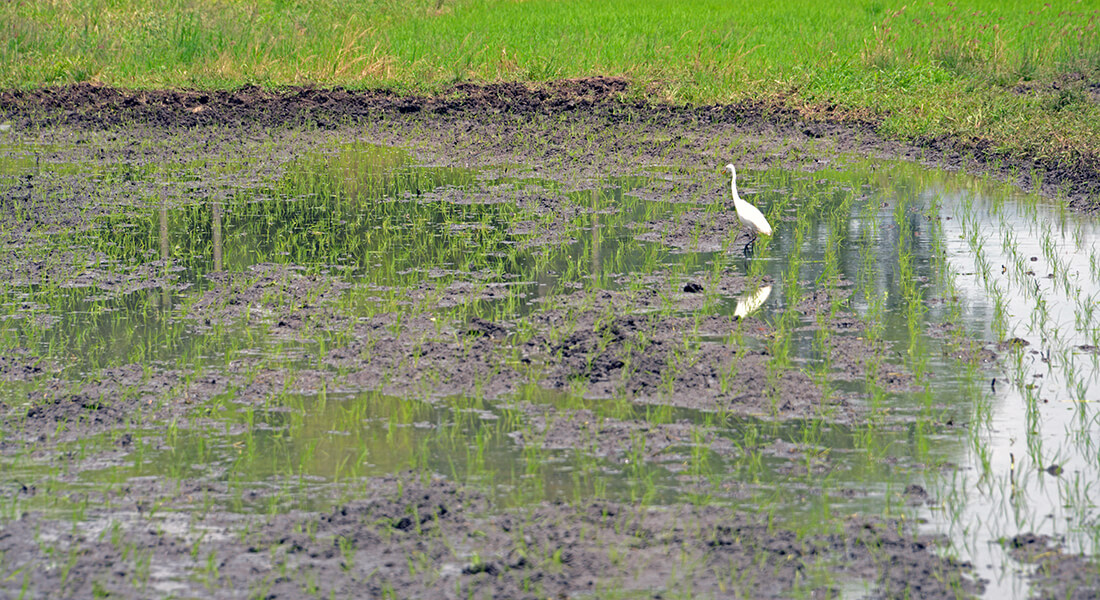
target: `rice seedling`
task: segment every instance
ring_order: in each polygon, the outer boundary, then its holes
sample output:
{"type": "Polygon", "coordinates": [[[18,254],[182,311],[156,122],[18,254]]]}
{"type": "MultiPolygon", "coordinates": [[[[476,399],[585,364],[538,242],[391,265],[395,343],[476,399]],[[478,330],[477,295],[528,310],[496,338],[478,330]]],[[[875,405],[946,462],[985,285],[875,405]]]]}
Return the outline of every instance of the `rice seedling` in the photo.
{"type": "MultiPolygon", "coordinates": [[[[1086,519],[1083,487],[1043,487],[1035,469],[1066,464],[1086,473],[1095,357],[1078,348],[1094,337],[1095,255],[1065,250],[1091,243],[1092,229],[1060,230],[1042,205],[1006,200],[957,176],[886,164],[807,176],[778,169],[743,174],[776,233],[750,257],[738,256],[731,232],[714,233],[723,215],[717,202],[699,191],[677,202],[641,199],[658,184],[648,176],[595,182],[581,189],[500,170],[423,167],[399,151],[358,144],[291,161],[266,190],[246,190],[214,203],[140,203],[94,218],[95,226],[68,239],[47,236],[45,244],[79,252],[73,277],[135,281],[136,290],[100,283],[70,289],[48,281],[0,285],[0,345],[29,352],[42,364],[58,360],[70,394],[88,398],[51,436],[77,435],[83,419],[107,405],[100,389],[117,369],[142,364],[110,400],[166,408],[206,395],[159,426],[156,416],[127,423],[125,461],[100,469],[94,486],[123,486],[130,478],[153,475],[227,484],[228,493],[205,495],[202,505],[271,516],[346,500],[373,478],[411,468],[426,481],[437,474],[487,490],[507,506],[609,499],[644,505],[670,502],[723,503],[754,511],[798,533],[839,528],[846,513],[930,518],[964,556],[1012,527],[1046,527],[1036,515],[1063,499],[1073,519],[1086,519]],[[792,382],[806,378],[816,404],[783,423],[746,417],[735,402],[763,396],[770,419],[790,414],[792,382]],[[757,310],[734,321],[739,294],[769,284],[774,290],[757,310]],[[713,407],[673,408],[693,386],[717,388],[713,407]],[[939,503],[931,508],[902,501],[910,484],[933,487],[939,503]],[[1074,416],[1052,434],[1048,405],[1072,399],[1074,416]],[[530,195],[562,198],[548,214],[523,204],[530,195]],[[986,367],[983,350],[1004,355],[1003,367],[986,367]],[[854,426],[836,422],[844,410],[860,410],[854,426]],[[1011,441],[1000,430],[1019,416],[1011,441]],[[1055,276],[1035,286],[1039,266],[1055,276]],[[702,282],[702,293],[684,292],[688,282],[702,282]],[[716,236],[722,251],[703,251],[716,236]],[[576,428],[564,444],[553,436],[576,428]],[[620,450],[604,446],[621,434],[620,450]]],[[[31,447],[3,464],[64,491],[82,466],[124,435],[62,443],[70,462],[43,466],[31,447]]],[[[6,498],[5,519],[39,505],[87,520],[87,500],[6,498]]],[[[42,399],[51,386],[40,379],[4,393],[42,399]]],[[[333,541],[350,569],[356,556],[349,541],[333,541]]],[[[429,575],[434,567],[414,557],[408,570],[429,575]]],[[[811,582],[824,582],[824,567],[810,565],[811,582]]],[[[213,586],[220,581],[216,566],[201,576],[213,586]]],[[[216,560],[201,547],[197,562],[216,560]]]]}

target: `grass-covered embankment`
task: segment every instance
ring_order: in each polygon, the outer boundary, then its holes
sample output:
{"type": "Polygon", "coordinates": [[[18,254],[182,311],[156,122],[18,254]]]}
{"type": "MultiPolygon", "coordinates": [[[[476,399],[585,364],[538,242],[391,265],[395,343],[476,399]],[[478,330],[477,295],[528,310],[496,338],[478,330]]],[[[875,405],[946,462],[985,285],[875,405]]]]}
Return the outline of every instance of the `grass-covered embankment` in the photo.
{"type": "Polygon", "coordinates": [[[748,102],[834,121],[856,120],[872,123],[882,135],[909,140],[947,138],[960,149],[1060,165],[1078,172],[1095,170],[1100,151],[1100,5],[1071,0],[1044,3],[977,0],[954,2],[761,2],[738,4],[718,1],[598,2],[567,1],[493,2],[478,0],[229,3],[144,0],[138,2],[6,3],[0,6],[0,88],[30,88],[90,81],[128,88],[234,88],[244,84],[384,87],[430,94],[462,81],[539,81],[594,75],[623,75],[635,83],[634,94],[655,100],[696,104],[748,102]]]}

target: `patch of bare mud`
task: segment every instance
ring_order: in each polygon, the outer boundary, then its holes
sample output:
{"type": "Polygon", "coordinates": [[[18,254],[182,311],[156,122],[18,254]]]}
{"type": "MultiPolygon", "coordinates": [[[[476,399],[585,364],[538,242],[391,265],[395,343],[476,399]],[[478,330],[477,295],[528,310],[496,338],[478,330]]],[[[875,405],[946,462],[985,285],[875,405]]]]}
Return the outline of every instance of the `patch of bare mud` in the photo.
{"type": "Polygon", "coordinates": [[[303,273],[295,267],[276,264],[257,264],[242,272],[216,272],[207,275],[208,289],[187,305],[182,318],[193,322],[200,330],[216,324],[250,324],[265,323],[270,327],[269,332],[277,336],[306,340],[311,339],[313,326],[328,329],[334,328],[347,317],[339,315],[333,306],[349,286],[338,278],[303,273]]]}
{"type": "Polygon", "coordinates": [[[24,349],[17,348],[0,357],[0,381],[14,382],[18,381],[23,382],[37,380],[49,375],[56,374],[59,368],[56,361],[43,359],[32,355],[24,349]]]}
{"type": "Polygon", "coordinates": [[[505,360],[508,352],[501,339],[505,326],[480,319],[461,332],[453,328],[441,333],[441,325],[429,314],[401,317],[388,313],[357,322],[351,333],[352,340],[345,346],[333,349],[324,359],[325,363],[341,370],[345,374],[338,380],[341,386],[359,389],[377,389],[388,394],[435,398],[446,396],[477,393],[491,398],[513,391],[525,381],[525,375],[505,360]]]}
{"type": "Polygon", "coordinates": [[[649,230],[634,236],[639,240],[663,244],[683,251],[700,252],[741,252],[745,250],[752,239],[750,232],[742,226],[735,213],[731,211],[716,212],[690,211],[672,222],[666,220],[646,222],[645,227],[649,230]]]}
{"type": "Polygon", "coordinates": [[[1033,586],[1033,598],[1044,600],[1064,599],[1081,600],[1100,597],[1100,570],[1095,559],[1087,556],[1066,553],[1063,549],[1060,541],[1045,535],[1024,533],[1003,542],[1012,557],[1021,563],[1034,565],[1035,569],[1029,578],[1033,586]]]}
{"type": "MultiPolygon", "coordinates": [[[[4,421],[4,432],[9,441],[54,443],[78,440],[99,434],[124,431],[134,427],[152,426],[165,420],[182,415],[196,392],[205,399],[225,390],[225,378],[217,374],[209,375],[200,381],[192,381],[182,373],[151,368],[147,370],[140,365],[131,364],[101,369],[78,385],[55,376],[41,382],[41,387],[29,388],[23,401],[10,407],[4,421]],[[215,382],[210,387],[203,384],[211,381],[215,382]]],[[[21,444],[11,443],[5,449],[16,450],[21,444]]],[[[47,445],[39,449],[47,452],[51,446],[47,445]]]]}
{"type": "MultiPolygon", "coordinates": [[[[443,480],[400,477],[372,480],[354,501],[340,503],[329,512],[247,517],[203,510],[186,516],[163,509],[149,514],[142,498],[149,492],[136,483],[115,495],[111,514],[92,509],[87,524],[75,527],[30,513],[8,522],[0,533],[0,556],[7,572],[19,564],[17,575],[0,580],[1,593],[90,597],[97,594],[128,599],[166,594],[224,599],[255,597],[297,597],[303,595],[373,597],[399,591],[402,597],[464,598],[469,597],[552,598],[627,592],[653,598],[689,592],[694,596],[718,596],[734,591],[753,598],[783,598],[801,594],[833,596],[845,582],[864,582],[878,598],[950,598],[980,592],[983,586],[968,579],[969,565],[935,554],[936,539],[912,534],[896,523],[851,518],[840,532],[795,533],[760,518],[712,506],[645,507],[598,500],[580,504],[544,504],[522,509],[495,508],[486,497],[443,480]]],[[[173,502],[190,503],[217,490],[196,488],[171,495],[173,502]]]]}

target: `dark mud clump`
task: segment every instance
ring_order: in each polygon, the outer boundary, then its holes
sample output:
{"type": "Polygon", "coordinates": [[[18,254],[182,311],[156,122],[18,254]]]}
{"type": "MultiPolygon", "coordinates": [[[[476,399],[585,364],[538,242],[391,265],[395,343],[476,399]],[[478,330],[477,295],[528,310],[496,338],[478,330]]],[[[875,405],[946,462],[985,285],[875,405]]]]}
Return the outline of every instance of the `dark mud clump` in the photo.
{"type": "Polygon", "coordinates": [[[16,350],[10,354],[0,357],[0,379],[11,382],[23,382],[36,380],[56,372],[58,368],[55,362],[31,356],[25,351],[16,350]]]}
{"type": "Polygon", "coordinates": [[[1063,599],[1080,600],[1100,597],[1100,568],[1094,559],[1083,555],[1069,554],[1063,551],[1061,542],[1049,536],[1027,533],[1016,536],[1004,542],[1010,554],[1021,563],[1034,565],[1035,569],[1029,578],[1033,585],[1033,597],[1045,600],[1063,599]]]}

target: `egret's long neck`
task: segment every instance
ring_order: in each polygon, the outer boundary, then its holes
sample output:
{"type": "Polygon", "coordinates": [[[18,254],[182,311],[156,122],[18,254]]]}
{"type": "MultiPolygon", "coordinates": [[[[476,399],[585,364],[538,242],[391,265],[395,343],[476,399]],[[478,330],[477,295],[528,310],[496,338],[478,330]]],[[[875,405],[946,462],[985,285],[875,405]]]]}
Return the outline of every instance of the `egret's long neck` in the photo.
{"type": "Polygon", "coordinates": [[[733,170],[731,170],[731,192],[735,200],[740,199],[737,192],[736,179],[736,172],[733,170]]]}

